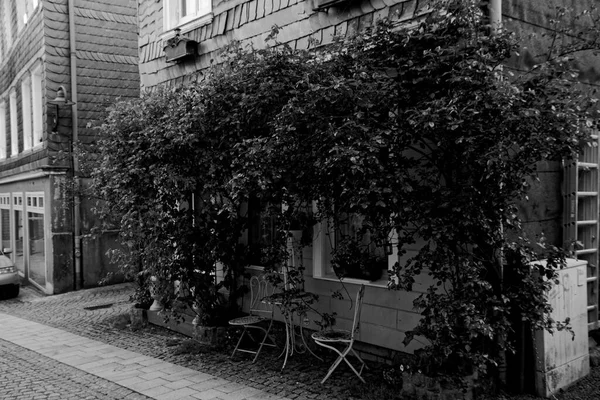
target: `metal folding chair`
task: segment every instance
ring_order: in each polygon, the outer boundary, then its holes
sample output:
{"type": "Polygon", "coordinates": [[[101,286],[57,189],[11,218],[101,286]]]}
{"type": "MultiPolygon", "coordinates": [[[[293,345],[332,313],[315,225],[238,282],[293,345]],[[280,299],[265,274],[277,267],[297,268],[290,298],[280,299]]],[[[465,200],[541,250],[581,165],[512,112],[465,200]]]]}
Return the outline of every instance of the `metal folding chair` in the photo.
{"type": "Polygon", "coordinates": [[[251,295],[250,314],[247,316],[233,319],[229,321],[230,325],[243,327],[242,333],[231,356],[232,358],[237,351],[256,354],[252,362],[256,361],[261,350],[265,346],[277,347],[274,338],[270,335],[270,331],[273,324],[274,308],[274,303],[265,300],[274,293],[274,286],[267,280],[265,274],[258,277],[253,275],[250,280],[250,291],[251,295]],[[246,335],[256,341],[250,333],[251,329],[264,333],[257,350],[244,348],[240,348],[243,339],[246,335]],[[268,338],[272,343],[266,343],[268,338]],[[261,325],[267,324],[266,328],[261,325]]]}
{"type": "Polygon", "coordinates": [[[366,366],[365,362],[363,361],[353,348],[353,344],[355,340],[355,336],[358,332],[360,327],[360,317],[365,287],[363,284],[358,291],[355,304],[354,319],[351,331],[345,330],[327,330],[313,333],[312,337],[316,344],[335,351],[338,355],[338,357],[329,369],[328,373],[321,382],[322,385],[342,361],[345,361],[362,382],[365,383],[365,381],[361,375],[363,370],[366,366]],[[346,357],[351,353],[360,361],[361,366],[359,371],[352,365],[346,357]],[[333,345],[338,344],[346,345],[344,349],[340,350],[333,345]]]}

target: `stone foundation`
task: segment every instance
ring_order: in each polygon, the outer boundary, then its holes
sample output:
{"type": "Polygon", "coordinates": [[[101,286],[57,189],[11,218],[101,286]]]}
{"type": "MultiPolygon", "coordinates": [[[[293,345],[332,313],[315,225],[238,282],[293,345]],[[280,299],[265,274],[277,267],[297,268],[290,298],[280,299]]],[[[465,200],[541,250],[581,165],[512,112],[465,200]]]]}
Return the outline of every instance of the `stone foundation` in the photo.
{"type": "Polygon", "coordinates": [[[414,374],[402,373],[402,380],[401,398],[421,400],[474,400],[474,378],[471,376],[464,378],[464,386],[443,383],[437,378],[429,377],[419,373],[414,374]]]}

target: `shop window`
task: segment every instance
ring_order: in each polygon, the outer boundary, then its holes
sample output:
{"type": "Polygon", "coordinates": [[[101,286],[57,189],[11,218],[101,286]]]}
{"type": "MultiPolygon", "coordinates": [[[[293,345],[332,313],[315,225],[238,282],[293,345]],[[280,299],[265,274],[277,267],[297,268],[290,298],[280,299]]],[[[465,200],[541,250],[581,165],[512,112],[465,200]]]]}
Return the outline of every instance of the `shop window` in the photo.
{"type": "Polygon", "coordinates": [[[24,271],[24,235],[23,206],[23,197],[19,195],[20,196],[14,196],[13,214],[14,216],[14,228],[13,232],[15,240],[15,245],[13,249],[13,261],[15,265],[20,271],[24,271]]]}
{"type": "Polygon", "coordinates": [[[0,237],[2,249],[12,249],[11,240],[10,212],[10,198],[8,194],[0,195],[0,237]]]}

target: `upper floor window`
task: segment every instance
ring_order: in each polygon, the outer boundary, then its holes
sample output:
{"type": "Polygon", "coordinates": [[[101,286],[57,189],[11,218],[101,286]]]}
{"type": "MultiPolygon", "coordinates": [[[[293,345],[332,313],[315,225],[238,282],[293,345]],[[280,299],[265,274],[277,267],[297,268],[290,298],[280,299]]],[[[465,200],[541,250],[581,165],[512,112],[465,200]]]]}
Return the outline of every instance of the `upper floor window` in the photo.
{"type": "Polygon", "coordinates": [[[16,93],[13,89],[9,96],[10,116],[10,120],[11,132],[10,136],[11,140],[11,156],[14,156],[18,154],[18,127],[17,104],[17,97],[16,93]]]}
{"type": "Polygon", "coordinates": [[[31,101],[31,82],[29,77],[28,77],[22,81],[21,86],[21,99],[22,119],[23,141],[23,146],[24,150],[30,149],[33,145],[32,128],[31,101]]]}
{"type": "Polygon", "coordinates": [[[209,22],[212,9],[211,0],[165,0],[164,7],[164,30],[167,31],[177,28],[184,30],[190,30],[202,24],[209,22]]]}
{"type": "Polygon", "coordinates": [[[0,36],[4,36],[4,54],[8,53],[9,50],[12,45],[13,37],[12,26],[12,22],[10,16],[11,15],[8,1],[0,2],[2,6],[2,20],[0,24],[0,30],[2,31],[3,35],[0,36]]]}
{"type": "Polygon", "coordinates": [[[42,65],[38,64],[31,72],[32,94],[32,110],[33,146],[39,145],[42,141],[43,123],[43,86],[42,65]]]}
{"type": "Polygon", "coordinates": [[[7,125],[6,114],[7,116],[6,109],[6,105],[4,102],[0,102],[0,159],[4,159],[7,158],[6,143],[7,143],[6,130],[7,125]]]}

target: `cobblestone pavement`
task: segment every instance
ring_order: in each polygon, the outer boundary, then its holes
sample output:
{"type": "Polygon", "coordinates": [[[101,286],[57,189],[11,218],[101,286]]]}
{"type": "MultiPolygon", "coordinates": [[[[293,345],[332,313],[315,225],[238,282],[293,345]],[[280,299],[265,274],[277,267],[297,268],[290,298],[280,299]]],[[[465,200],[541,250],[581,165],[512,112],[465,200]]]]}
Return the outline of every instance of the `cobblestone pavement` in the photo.
{"type": "MultiPolygon", "coordinates": [[[[319,383],[331,362],[331,357],[324,364],[311,358],[295,356],[290,358],[284,372],[280,371],[282,361],[276,358],[280,353],[270,349],[262,354],[256,364],[252,364],[249,357],[240,356],[230,360],[230,348],[218,352],[197,346],[189,338],[159,327],[150,326],[137,330],[130,330],[128,316],[131,305],[129,299],[134,287],[128,283],[106,287],[90,289],[52,296],[43,296],[30,287],[22,287],[20,296],[16,299],[0,301],[0,312],[64,330],[78,335],[142,354],[245,385],[265,392],[298,400],[360,399],[357,380],[349,369],[341,366],[323,386],[319,383]]],[[[371,363],[371,370],[365,371],[367,379],[380,380],[381,372],[371,363]]]]}
{"type": "MultiPolygon", "coordinates": [[[[203,373],[209,374],[258,390],[296,400],[334,400],[338,399],[349,400],[360,399],[379,400],[400,398],[382,381],[382,367],[368,362],[370,369],[364,373],[368,385],[361,384],[348,368],[341,366],[323,386],[319,383],[331,362],[331,358],[322,363],[310,357],[291,356],[284,372],[280,372],[281,362],[276,351],[270,350],[261,354],[256,364],[252,364],[249,357],[229,358],[231,347],[217,351],[206,349],[186,337],[159,327],[150,326],[136,330],[130,329],[128,314],[131,305],[129,297],[134,287],[128,283],[106,287],[83,290],[55,296],[43,296],[30,287],[23,287],[18,299],[0,301],[0,312],[53,327],[137,353],[159,359],[203,373]]],[[[568,389],[554,396],[553,400],[582,399],[600,399],[600,368],[594,368],[590,375],[568,389]]],[[[90,382],[88,386],[106,381],[80,373],[71,374],[75,369],[41,358],[40,363],[46,362],[60,376],[74,376],[78,378],[60,382],[70,387],[81,382],[90,382]]],[[[0,341],[0,399],[11,399],[2,392],[5,363],[1,362],[5,352],[0,341]]],[[[527,395],[497,395],[494,400],[522,400],[535,398],[527,395]]],[[[24,386],[34,387],[33,382],[18,374],[24,386]]],[[[112,391],[101,391],[89,399],[100,398],[99,393],[111,397],[112,391]]],[[[28,369],[13,358],[8,364],[22,365],[18,369],[28,369]]],[[[30,360],[26,352],[19,352],[25,359],[30,360]]],[[[78,398],[86,399],[83,394],[78,398]]],[[[0,331],[7,327],[0,326],[0,331]]]]}
{"type": "Polygon", "coordinates": [[[66,400],[143,400],[149,398],[109,381],[84,372],[4,340],[0,340],[0,399],[7,400],[27,400],[31,399],[66,400]]]}

